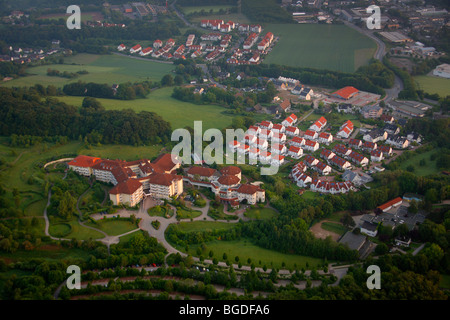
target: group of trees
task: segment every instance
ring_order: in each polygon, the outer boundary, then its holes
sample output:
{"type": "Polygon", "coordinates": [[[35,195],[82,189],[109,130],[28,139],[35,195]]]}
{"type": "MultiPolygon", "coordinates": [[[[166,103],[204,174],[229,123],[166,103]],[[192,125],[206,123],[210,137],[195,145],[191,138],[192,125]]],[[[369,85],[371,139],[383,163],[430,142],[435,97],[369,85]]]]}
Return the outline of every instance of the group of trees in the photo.
{"type": "Polygon", "coordinates": [[[121,83],[115,91],[109,84],[86,83],[79,81],[78,82],[67,84],[63,87],[63,93],[72,96],[87,96],[97,98],[128,100],[133,100],[137,98],[145,98],[149,93],[154,84],[150,81],[146,81],[138,83],[121,83]]]}
{"type": "Polygon", "coordinates": [[[74,140],[87,136],[88,142],[97,143],[108,143],[137,145],[151,143],[166,142],[170,140],[171,130],[170,124],[154,113],[144,111],[137,113],[132,110],[109,110],[90,108],[77,108],[58,101],[52,98],[47,98],[43,101],[41,96],[31,89],[16,89],[0,88],[2,99],[0,103],[0,134],[6,136],[14,134],[41,136],[64,136],[74,140]]]}
{"type": "Polygon", "coordinates": [[[119,39],[150,40],[172,38],[180,34],[180,30],[175,22],[165,22],[151,23],[137,19],[129,22],[125,28],[120,27],[98,28],[84,27],[78,30],[69,30],[66,25],[64,19],[60,19],[64,22],[47,20],[39,22],[45,24],[38,27],[31,25],[22,26],[18,25],[4,25],[2,32],[2,40],[11,45],[47,48],[53,39],[60,39],[62,47],[78,52],[98,53],[100,54],[109,52],[105,45],[115,42],[119,39]]]}
{"type": "Polygon", "coordinates": [[[271,0],[242,0],[242,13],[246,15],[252,22],[259,23],[293,23],[292,15],[284,9],[279,6],[275,1],[271,0]]]}
{"type": "Polygon", "coordinates": [[[47,68],[47,75],[50,76],[54,76],[66,78],[71,79],[73,79],[77,77],[82,74],[86,74],[89,72],[85,70],[78,71],[76,72],[75,73],[66,71],[62,72],[61,72],[58,70],[49,68],[48,70],[47,68]]]}

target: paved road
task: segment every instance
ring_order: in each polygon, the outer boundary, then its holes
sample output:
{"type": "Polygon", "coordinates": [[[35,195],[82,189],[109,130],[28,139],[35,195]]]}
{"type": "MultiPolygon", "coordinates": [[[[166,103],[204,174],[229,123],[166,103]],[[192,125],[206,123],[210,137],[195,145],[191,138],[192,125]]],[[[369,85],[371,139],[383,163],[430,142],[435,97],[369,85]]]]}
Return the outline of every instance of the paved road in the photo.
{"type": "MultiPolygon", "coordinates": [[[[353,29],[361,33],[374,40],[377,45],[377,49],[373,57],[381,62],[386,53],[386,46],[384,42],[380,39],[374,35],[374,31],[366,28],[361,28],[349,22],[345,21],[344,20],[344,24],[353,29]]],[[[385,89],[386,95],[384,101],[387,103],[393,99],[397,98],[400,91],[403,90],[403,84],[400,78],[396,74],[393,88],[385,89]]]]}

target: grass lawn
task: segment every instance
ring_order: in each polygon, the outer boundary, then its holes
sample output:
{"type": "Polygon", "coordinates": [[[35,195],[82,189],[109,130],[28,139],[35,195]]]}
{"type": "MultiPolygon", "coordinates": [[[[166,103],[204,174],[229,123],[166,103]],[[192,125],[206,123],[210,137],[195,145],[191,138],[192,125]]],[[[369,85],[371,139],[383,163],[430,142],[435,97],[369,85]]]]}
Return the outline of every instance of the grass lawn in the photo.
{"type": "MultiPolygon", "coordinates": [[[[155,207],[149,208],[147,211],[150,216],[158,216],[166,218],[168,208],[161,206],[161,210],[160,208],[159,212],[156,206],[155,207]]],[[[170,208],[169,207],[170,212],[169,213],[169,217],[172,217],[173,215],[173,210],[170,208]]]]}
{"type": "Polygon", "coordinates": [[[19,86],[32,86],[38,83],[44,86],[53,85],[57,87],[62,87],[66,84],[81,81],[86,82],[105,83],[109,84],[142,81],[149,80],[156,81],[160,81],[163,76],[170,73],[174,68],[173,64],[168,64],[151,61],[145,61],[117,55],[104,55],[80,54],[75,56],[64,58],[64,64],[57,64],[40,66],[28,68],[27,72],[30,76],[22,77],[1,84],[8,87],[19,86]],[[62,72],[65,71],[73,73],[84,70],[90,72],[84,75],[80,75],[73,79],[51,76],[47,76],[47,69],[51,68],[62,72]]]}
{"type": "Polygon", "coordinates": [[[442,273],[441,278],[439,285],[441,288],[450,289],[450,275],[447,275],[443,274],[442,273]]]}
{"type": "MultiPolygon", "coordinates": [[[[231,124],[233,116],[228,114],[224,114],[225,108],[215,105],[198,105],[191,103],[180,101],[171,97],[173,87],[166,87],[154,91],[148,95],[146,99],[138,99],[130,101],[111,99],[97,99],[106,109],[113,110],[132,109],[137,112],[142,111],[146,111],[155,112],[171,123],[173,129],[182,128],[186,126],[194,127],[194,121],[203,121],[202,128],[205,130],[211,128],[223,129],[231,124]]],[[[71,105],[81,106],[84,97],[79,97],[65,96],[63,97],[58,97],[59,100],[71,105]]]]}
{"type": "Polygon", "coordinates": [[[101,230],[105,232],[109,235],[111,236],[115,236],[128,232],[137,228],[136,224],[131,223],[130,221],[119,219],[109,218],[111,219],[105,219],[97,220],[95,225],[93,222],[84,223],[88,226],[94,227],[101,230]]]}
{"type": "Polygon", "coordinates": [[[269,219],[277,215],[276,211],[270,208],[254,208],[252,209],[248,209],[244,214],[244,216],[250,219],[259,219],[264,220],[269,219]]]}
{"type": "Polygon", "coordinates": [[[8,253],[2,252],[2,258],[12,261],[22,261],[26,259],[40,259],[52,261],[54,260],[56,261],[72,259],[78,259],[86,261],[89,257],[88,253],[80,249],[76,249],[72,248],[70,249],[62,247],[58,245],[47,245],[43,244],[40,248],[33,250],[29,251],[23,250],[19,250],[13,253],[8,253]]]}
{"type": "Polygon", "coordinates": [[[342,235],[346,232],[347,232],[347,228],[341,224],[339,224],[332,222],[323,222],[321,226],[322,228],[322,229],[333,232],[337,234],[342,235]]]}
{"type": "Polygon", "coordinates": [[[438,154],[440,150],[432,150],[416,155],[405,161],[400,164],[400,168],[405,171],[408,166],[413,165],[415,169],[414,173],[419,176],[424,176],[432,174],[435,174],[439,172],[438,168],[436,166],[436,161],[431,161],[429,157],[433,154],[438,154]],[[426,162],[424,166],[420,166],[420,161],[424,159],[426,162]]]}
{"type": "Polygon", "coordinates": [[[201,211],[197,210],[193,210],[191,211],[184,208],[177,208],[177,212],[176,212],[178,220],[179,219],[188,219],[195,218],[201,215],[202,214],[201,211]]]}
{"type": "Polygon", "coordinates": [[[274,35],[279,37],[279,41],[263,62],[268,64],[272,63],[297,67],[305,67],[345,72],[354,72],[359,66],[367,64],[370,59],[373,55],[376,49],[376,44],[373,40],[344,25],[304,24],[270,24],[266,26],[264,31],[271,31],[274,35]]]}
{"type": "MultiPolygon", "coordinates": [[[[295,268],[293,264],[296,264],[298,268],[306,267],[307,261],[310,267],[316,266],[322,263],[322,259],[298,255],[286,254],[275,251],[262,248],[252,244],[249,240],[220,241],[218,240],[206,243],[206,256],[209,251],[212,250],[215,256],[219,261],[223,261],[223,253],[227,254],[229,260],[235,263],[234,257],[238,256],[243,265],[248,265],[247,259],[250,258],[257,268],[266,265],[268,269],[274,267],[282,269],[282,262],[286,264],[285,268],[295,268]]],[[[194,256],[196,256],[197,245],[189,245],[189,253],[194,256]]],[[[182,248],[178,248],[181,250],[186,250],[182,248]]]]}
{"type": "Polygon", "coordinates": [[[423,75],[424,76],[416,76],[413,78],[416,83],[418,89],[424,90],[426,92],[430,94],[435,94],[436,92],[439,96],[444,97],[450,94],[450,79],[443,78],[423,75]]]}
{"type": "Polygon", "coordinates": [[[305,199],[310,200],[314,199],[319,196],[319,193],[306,190],[305,190],[303,194],[302,195],[305,199]]]}
{"type": "Polygon", "coordinates": [[[234,223],[219,222],[207,221],[195,221],[193,222],[180,222],[177,226],[181,231],[186,232],[208,231],[212,231],[230,229],[236,226],[235,225],[234,223]]]}

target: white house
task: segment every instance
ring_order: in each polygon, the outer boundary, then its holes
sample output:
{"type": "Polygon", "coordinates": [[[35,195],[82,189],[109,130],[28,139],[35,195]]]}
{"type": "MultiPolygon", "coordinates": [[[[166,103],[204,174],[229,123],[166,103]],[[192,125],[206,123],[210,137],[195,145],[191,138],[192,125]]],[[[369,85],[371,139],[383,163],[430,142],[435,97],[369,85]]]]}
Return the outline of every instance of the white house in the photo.
{"type": "Polygon", "coordinates": [[[326,125],[327,124],[327,120],[322,116],[308,129],[312,130],[317,131],[317,132],[322,130],[326,125]]]}
{"type": "Polygon", "coordinates": [[[141,45],[137,44],[139,45],[136,45],[131,48],[130,49],[130,53],[136,53],[142,50],[142,49],[141,45]]]}
{"type": "Polygon", "coordinates": [[[320,133],[318,137],[318,141],[319,143],[323,143],[327,144],[327,145],[333,141],[333,138],[332,134],[323,132],[321,133],[320,133]]]}
{"type": "Polygon", "coordinates": [[[298,127],[297,127],[290,126],[286,127],[285,131],[286,135],[291,136],[295,136],[299,134],[299,132],[300,132],[298,127]]]}
{"type": "Polygon", "coordinates": [[[380,150],[378,149],[374,149],[376,150],[371,151],[371,161],[374,162],[379,162],[383,160],[383,152],[380,150]]]}
{"type": "Polygon", "coordinates": [[[294,146],[290,146],[289,150],[288,151],[288,155],[296,159],[300,158],[303,154],[303,152],[302,148],[294,146]]]}
{"type": "Polygon", "coordinates": [[[407,138],[396,135],[389,135],[386,141],[386,143],[393,146],[394,147],[399,149],[403,149],[409,146],[409,142],[407,138]]]}
{"type": "Polygon", "coordinates": [[[296,136],[290,141],[290,145],[291,145],[295,146],[300,147],[304,145],[306,141],[305,139],[301,137],[296,136]]]}
{"type": "Polygon", "coordinates": [[[313,152],[319,149],[320,145],[315,141],[310,140],[306,140],[304,147],[307,150],[311,152],[313,152]]]}
{"type": "Polygon", "coordinates": [[[283,144],[275,143],[271,145],[271,150],[273,154],[285,154],[287,151],[287,149],[285,145],[283,144]]]}
{"type": "Polygon", "coordinates": [[[375,237],[377,234],[377,225],[371,222],[366,221],[365,220],[361,226],[360,225],[361,233],[364,234],[365,234],[371,237],[375,237]]]}
{"type": "Polygon", "coordinates": [[[304,134],[304,138],[307,139],[314,140],[312,139],[317,139],[318,137],[318,133],[316,131],[312,130],[306,130],[304,134]]]}
{"type": "Polygon", "coordinates": [[[274,154],[273,156],[272,154],[271,164],[277,166],[279,166],[283,164],[284,162],[285,157],[283,155],[279,154],[274,154]]]}
{"type": "Polygon", "coordinates": [[[124,44],[120,44],[117,49],[118,51],[122,51],[126,50],[126,46],[124,44]]]}

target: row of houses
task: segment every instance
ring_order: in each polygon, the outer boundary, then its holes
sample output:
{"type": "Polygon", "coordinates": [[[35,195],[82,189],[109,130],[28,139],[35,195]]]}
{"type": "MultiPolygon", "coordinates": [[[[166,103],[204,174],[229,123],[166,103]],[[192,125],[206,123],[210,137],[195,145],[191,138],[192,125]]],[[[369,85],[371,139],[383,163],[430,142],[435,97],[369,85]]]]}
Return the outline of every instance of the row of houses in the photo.
{"type": "MultiPolygon", "coordinates": [[[[296,184],[300,187],[305,188],[309,186],[310,190],[314,192],[318,192],[326,194],[333,194],[346,193],[350,191],[355,191],[356,189],[350,181],[341,182],[327,181],[319,179],[313,178],[306,173],[307,166],[302,162],[300,162],[295,165],[291,171],[290,176],[296,184]]],[[[326,165],[324,164],[320,165],[321,162],[316,159],[315,171],[320,170],[321,166],[326,165]]]]}

